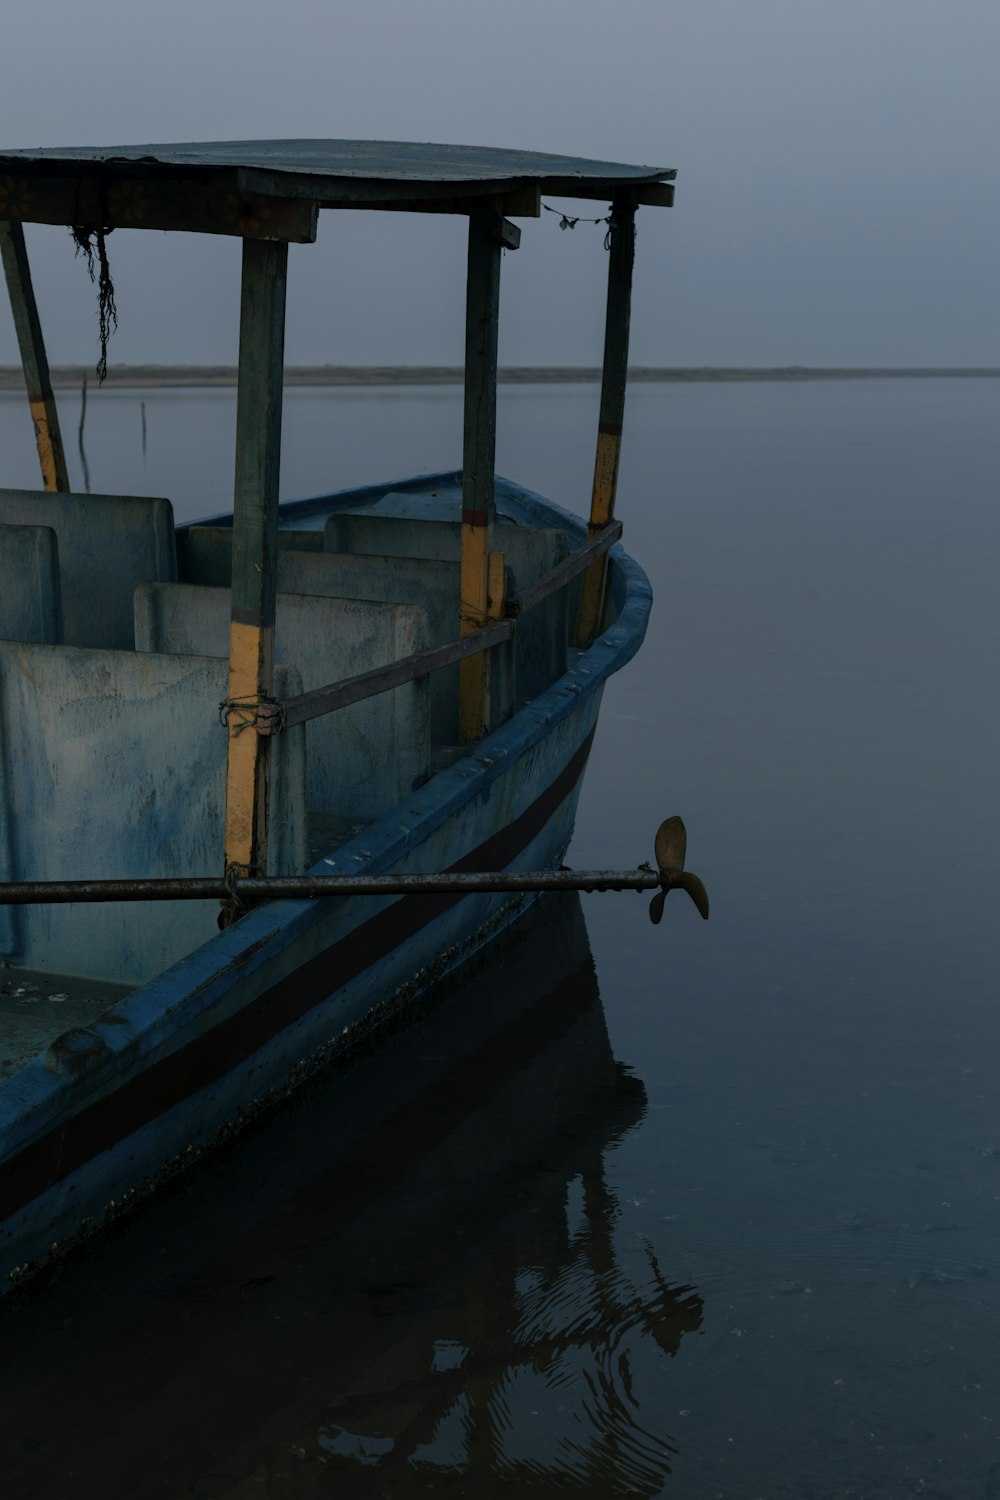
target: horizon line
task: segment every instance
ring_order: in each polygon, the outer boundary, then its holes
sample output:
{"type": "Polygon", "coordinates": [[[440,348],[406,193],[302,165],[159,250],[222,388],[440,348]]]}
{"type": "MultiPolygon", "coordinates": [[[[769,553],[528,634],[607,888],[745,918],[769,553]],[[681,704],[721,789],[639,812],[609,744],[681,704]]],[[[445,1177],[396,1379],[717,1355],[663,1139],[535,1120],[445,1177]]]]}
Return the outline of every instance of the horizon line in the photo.
{"type": "MultiPolygon", "coordinates": [[[[628,375],[631,382],[647,383],[915,378],[994,378],[1000,376],[1000,367],[970,366],[810,366],[804,365],[740,366],[704,365],[666,366],[630,365],[628,375]]],[[[464,376],[463,366],[386,364],[374,365],[303,364],[285,366],[284,383],[288,386],[325,386],[425,384],[462,384],[464,376]]],[[[123,387],[236,386],[237,366],[210,363],[188,364],[122,363],[108,366],[105,385],[123,387]]],[[[600,366],[564,365],[509,365],[498,368],[499,384],[600,383],[600,366]]],[[[96,373],[90,365],[62,364],[49,367],[54,390],[80,387],[85,379],[97,389],[96,373]]],[[[20,365],[0,365],[0,390],[24,389],[24,377],[20,365]]]]}

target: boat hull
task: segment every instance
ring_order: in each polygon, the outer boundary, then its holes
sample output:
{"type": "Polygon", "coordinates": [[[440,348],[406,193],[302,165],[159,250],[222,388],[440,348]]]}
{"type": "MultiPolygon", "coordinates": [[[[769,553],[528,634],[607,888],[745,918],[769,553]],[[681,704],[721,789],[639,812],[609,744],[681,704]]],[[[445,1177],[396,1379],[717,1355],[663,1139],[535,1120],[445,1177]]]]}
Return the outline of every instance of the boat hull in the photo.
{"type": "MultiPolygon", "coordinates": [[[[438,981],[518,915],[530,897],[479,894],[273,902],[256,909],[87,1027],[70,1030],[0,1089],[0,1120],[4,1145],[0,1167],[0,1288],[15,1286],[83,1235],[90,1233],[298,1084],[337,1051],[375,1044],[378,1034],[432,994],[438,981]]],[[[466,757],[438,774],[385,817],[313,867],[321,874],[549,868],[559,864],[568,846],[605,680],[639,649],[649,608],[649,589],[640,571],[616,548],[612,569],[617,621],[549,690],[534,699],[466,757]]],[[[528,497],[549,518],[572,522],[564,513],[528,497]]]]}

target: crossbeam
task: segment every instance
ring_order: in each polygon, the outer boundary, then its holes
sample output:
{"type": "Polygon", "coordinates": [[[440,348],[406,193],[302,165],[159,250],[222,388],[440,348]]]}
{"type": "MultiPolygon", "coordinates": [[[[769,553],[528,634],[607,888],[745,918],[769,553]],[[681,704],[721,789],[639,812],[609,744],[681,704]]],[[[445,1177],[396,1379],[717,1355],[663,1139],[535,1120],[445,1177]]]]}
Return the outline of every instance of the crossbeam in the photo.
{"type": "Polygon", "coordinates": [[[575,550],[537,581],[524,589],[507,604],[506,614],[516,617],[528,612],[581,574],[596,560],[605,555],[622,536],[623,528],[621,521],[613,521],[587,543],[575,550]]]}
{"type": "Polygon", "coordinates": [[[311,690],[285,702],[276,714],[267,703],[258,712],[257,723],[258,734],[272,733],[277,726],[290,726],[306,722],[407,683],[441,668],[489,649],[510,639],[515,634],[515,623],[510,620],[500,620],[460,639],[435,648],[430,648],[343,681],[311,690]]]}
{"type": "Polygon", "coordinates": [[[307,243],[315,242],[318,208],[315,201],[277,198],[239,190],[235,173],[212,181],[176,178],[152,182],[138,175],[131,181],[100,173],[59,175],[0,172],[0,201],[13,206],[10,210],[22,222],[59,225],[103,225],[107,227],[222,234],[247,239],[307,243]]]}
{"type": "Polygon", "coordinates": [[[569,555],[535,583],[508,601],[504,608],[505,617],[449,643],[424,650],[344,680],[317,688],[280,703],[270,700],[259,704],[256,719],[257,734],[268,736],[283,728],[304,723],[411,682],[442,668],[499,646],[514,637],[518,619],[577,577],[622,537],[622,522],[614,521],[595,537],[569,555]]]}

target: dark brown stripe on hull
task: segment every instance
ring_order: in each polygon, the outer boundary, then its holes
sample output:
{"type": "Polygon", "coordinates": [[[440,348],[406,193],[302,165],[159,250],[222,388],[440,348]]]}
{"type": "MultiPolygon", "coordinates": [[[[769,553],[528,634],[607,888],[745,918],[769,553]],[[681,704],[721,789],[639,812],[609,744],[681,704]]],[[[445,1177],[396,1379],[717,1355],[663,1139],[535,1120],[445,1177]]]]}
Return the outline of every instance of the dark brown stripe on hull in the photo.
{"type": "MultiPolygon", "coordinates": [[[[336,974],[336,989],[341,989],[378,959],[396,948],[467,897],[456,895],[407,897],[392,904],[257,997],[254,1002],[129,1080],[120,1089],[89,1106],[0,1166],[0,1219],[11,1215],[95,1157],[196,1093],[218,1081],[334,992],[330,975],[336,974]]],[[[592,730],[556,779],[518,818],[450,867],[450,872],[505,868],[535,839],[581,777],[593,738],[592,730]]]]}

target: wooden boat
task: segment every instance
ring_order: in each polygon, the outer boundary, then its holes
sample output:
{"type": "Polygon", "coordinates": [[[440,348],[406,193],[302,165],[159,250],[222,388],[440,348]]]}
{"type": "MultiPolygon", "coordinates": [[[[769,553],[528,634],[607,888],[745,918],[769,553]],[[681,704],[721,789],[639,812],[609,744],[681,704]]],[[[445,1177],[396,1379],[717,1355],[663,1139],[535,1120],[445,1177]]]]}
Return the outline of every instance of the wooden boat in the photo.
{"type": "MultiPolygon", "coordinates": [[[[651,601],[647,579],[619,547],[614,505],[625,383],[635,214],[638,205],[670,203],[672,172],[498,150],[312,141],[0,153],[1,239],[45,489],[0,492],[0,736],[0,1284],[20,1279],[201,1152],[340,1047],[357,1044],[505,926],[562,862],[605,682],[639,649],[651,601]],[[106,237],[114,226],[239,235],[243,257],[234,513],[176,529],[166,499],[71,494],[21,229],[22,221],[65,224],[95,261],[104,335],[113,297],[106,237]],[[314,239],[319,208],[447,212],[468,220],[465,434],[461,470],[278,506],[286,246],[314,239]],[[610,201],[607,334],[590,524],[493,473],[500,253],[520,240],[511,218],[538,216],[542,192],[610,201]]],[[[663,869],[634,877],[639,885],[668,887],[663,869]]]]}

